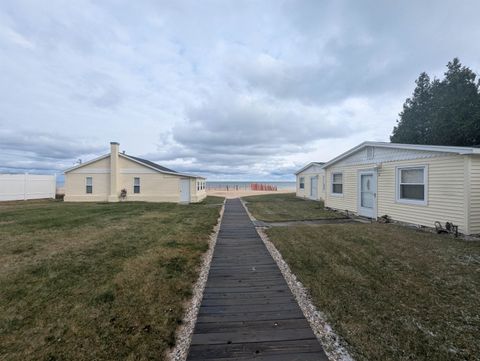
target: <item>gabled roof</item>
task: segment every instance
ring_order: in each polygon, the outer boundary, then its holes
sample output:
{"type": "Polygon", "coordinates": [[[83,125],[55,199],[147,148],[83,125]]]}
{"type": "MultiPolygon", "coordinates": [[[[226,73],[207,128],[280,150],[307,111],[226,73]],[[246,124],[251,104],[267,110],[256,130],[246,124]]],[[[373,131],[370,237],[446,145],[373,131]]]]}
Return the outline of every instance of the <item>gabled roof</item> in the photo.
{"type": "Polygon", "coordinates": [[[135,160],[139,162],[150,166],[163,172],[176,173],[178,173],[175,171],[170,169],[153,162],[148,160],[133,156],[125,154],[122,154],[133,160],[135,160]]]}
{"type": "MultiPolygon", "coordinates": [[[[200,178],[205,179],[204,177],[191,174],[177,172],[168,168],[162,166],[158,164],[145,159],[128,155],[123,153],[119,153],[119,156],[123,157],[152,169],[162,173],[181,176],[193,178],[200,178]]],[[[70,168],[63,172],[66,173],[71,171],[82,167],[108,157],[110,156],[110,153],[105,155],[98,157],[94,159],[70,168]]]]}
{"type": "Polygon", "coordinates": [[[296,175],[302,172],[310,167],[314,165],[317,165],[322,167],[325,163],[323,162],[311,162],[309,163],[305,166],[296,172],[295,171],[295,175],[296,175]]]}
{"type": "Polygon", "coordinates": [[[150,161],[140,158],[131,156],[123,153],[119,153],[119,155],[126,158],[143,165],[155,170],[156,170],[162,173],[181,176],[193,178],[200,178],[204,179],[206,178],[201,176],[190,174],[177,172],[150,161]]]}
{"type": "Polygon", "coordinates": [[[433,145],[402,144],[398,143],[379,142],[369,141],[365,141],[357,146],[343,153],[324,164],[323,167],[324,168],[328,167],[339,161],[368,146],[375,147],[387,148],[402,149],[410,150],[425,151],[447,153],[452,153],[461,155],[476,154],[480,154],[480,148],[470,147],[443,146],[433,145]]]}
{"type": "Polygon", "coordinates": [[[65,170],[64,173],[70,172],[71,171],[77,169],[95,162],[109,157],[110,155],[111,154],[106,154],[99,157],[93,159],[89,161],[84,162],[72,167],[65,170]]]}

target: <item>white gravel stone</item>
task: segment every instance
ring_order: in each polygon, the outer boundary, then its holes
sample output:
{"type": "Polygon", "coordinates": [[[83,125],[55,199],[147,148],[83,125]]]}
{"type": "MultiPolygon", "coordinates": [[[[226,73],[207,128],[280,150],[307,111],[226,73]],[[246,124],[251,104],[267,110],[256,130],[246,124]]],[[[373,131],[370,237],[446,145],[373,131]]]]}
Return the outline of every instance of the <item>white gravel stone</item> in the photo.
{"type": "MultiPolygon", "coordinates": [[[[290,268],[274,245],[269,239],[265,232],[265,228],[257,227],[257,231],[271,255],[277,264],[295,298],[316,336],[319,341],[322,345],[330,361],[354,361],[353,357],[350,355],[345,346],[346,342],[337,335],[327,321],[325,314],[318,310],[314,305],[308,291],[292,272],[290,268]]],[[[251,220],[256,221],[245,204],[242,199],[242,202],[251,220]]]]}
{"type": "Polygon", "coordinates": [[[182,361],[186,360],[192,337],[203,295],[204,290],[207,280],[215,246],[220,228],[220,226],[224,211],[225,202],[221,209],[217,224],[214,228],[214,230],[209,239],[209,247],[203,256],[199,276],[192,290],[193,295],[192,297],[185,306],[185,314],[182,320],[182,325],[176,330],[176,345],[165,355],[167,361],[182,361]]]}

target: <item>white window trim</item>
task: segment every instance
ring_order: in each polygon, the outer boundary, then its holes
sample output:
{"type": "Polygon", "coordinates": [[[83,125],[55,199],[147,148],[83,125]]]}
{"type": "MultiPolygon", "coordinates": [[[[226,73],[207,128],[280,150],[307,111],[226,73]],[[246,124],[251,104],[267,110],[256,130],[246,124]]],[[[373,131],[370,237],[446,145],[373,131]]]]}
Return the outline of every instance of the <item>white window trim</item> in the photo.
{"type": "Polygon", "coordinates": [[[395,169],[396,183],[395,181],[396,193],[395,191],[396,197],[396,203],[412,205],[427,206],[428,204],[428,165],[409,165],[407,166],[396,166],[395,169]],[[424,200],[404,199],[400,198],[401,170],[405,170],[408,169],[424,169],[424,200]]]}
{"type": "Polygon", "coordinates": [[[345,184],[344,180],[344,176],[343,172],[337,171],[335,171],[331,173],[331,179],[330,194],[335,197],[343,197],[344,193],[344,184],[345,184]],[[333,188],[334,184],[333,182],[334,176],[335,175],[337,174],[341,174],[342,176],[342,193],[337,193],[333,192],[333,188]]]}
{"type": "Polygon", "coordinates": [[[305,177],[303,176],[299,176],[299,189],[301,189],[305,190],[305,177]],[[301,184],[303,183],[303,187],[301,187],[301,184]],[[302,181],[303,178],[303,182],[302,181]]]}
{"type": "Polygon", "coordinates": [[[141,181],[140,177],[134,177],[133,186],[133,193],[135,194],[140,194],[141,192],[141,181]],[[139,192],[137,193],[135,191],[135,187],[138,186],[139,192]],[[138,185],[135,184],[135,180],[138,179],[138,185]]]}
{"type": "Polygon", "coordinates": [[[85,194],[88,195],[93,195],[93,178],[92,176],[86,176],[85,179],[85,194]],[[87,185],[88,187],[87,179],[90,178],[91,180],[91,186],[90,184],[92,191],[91,193],[89,193],[87,191],[87,185]]]}

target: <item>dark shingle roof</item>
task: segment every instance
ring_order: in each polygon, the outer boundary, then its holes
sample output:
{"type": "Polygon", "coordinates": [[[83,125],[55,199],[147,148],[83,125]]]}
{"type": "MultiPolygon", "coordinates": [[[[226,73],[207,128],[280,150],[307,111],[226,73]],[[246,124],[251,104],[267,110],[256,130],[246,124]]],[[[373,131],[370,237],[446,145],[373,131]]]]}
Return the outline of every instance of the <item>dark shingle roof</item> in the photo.
{"type": "Polygon", "coordinates": [[[128,157],[145,164],[158,170],[165,172],[177,173],[177,172],[168,168],[164,167],[160,165],[145,159],[140,158],[125,154],[128,157]]]}

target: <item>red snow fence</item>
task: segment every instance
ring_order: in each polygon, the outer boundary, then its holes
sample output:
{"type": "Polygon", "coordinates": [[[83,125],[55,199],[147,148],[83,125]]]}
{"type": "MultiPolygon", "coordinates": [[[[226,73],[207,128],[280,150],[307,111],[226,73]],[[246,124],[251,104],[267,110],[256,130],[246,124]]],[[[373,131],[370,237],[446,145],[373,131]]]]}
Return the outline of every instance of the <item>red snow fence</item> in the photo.
{"type": "Polygon", "coordinates": [[[257,183],[254,183],[250,184],[250,189],[253,191],[277,191],[277,186],[268,184],[257,183]]]}

